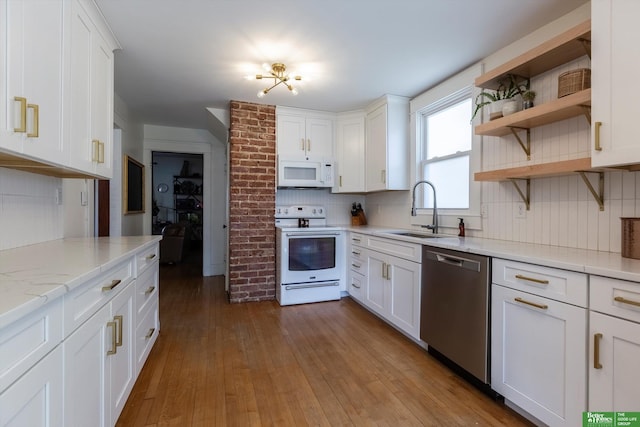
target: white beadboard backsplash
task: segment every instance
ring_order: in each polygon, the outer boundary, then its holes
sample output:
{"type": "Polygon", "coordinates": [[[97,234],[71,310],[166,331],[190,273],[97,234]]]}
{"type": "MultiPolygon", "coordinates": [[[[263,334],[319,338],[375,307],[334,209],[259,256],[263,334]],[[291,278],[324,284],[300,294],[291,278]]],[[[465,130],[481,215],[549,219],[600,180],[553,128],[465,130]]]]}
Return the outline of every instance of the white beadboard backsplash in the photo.
{"type": "Polygon", "coordinates": [[[14,248],[28,245],[63,238],[63,207],[56,202],[56,191],[62,188],[62,179],[44,176],[10,169],[0,168],[0,250],[14,248]]]}

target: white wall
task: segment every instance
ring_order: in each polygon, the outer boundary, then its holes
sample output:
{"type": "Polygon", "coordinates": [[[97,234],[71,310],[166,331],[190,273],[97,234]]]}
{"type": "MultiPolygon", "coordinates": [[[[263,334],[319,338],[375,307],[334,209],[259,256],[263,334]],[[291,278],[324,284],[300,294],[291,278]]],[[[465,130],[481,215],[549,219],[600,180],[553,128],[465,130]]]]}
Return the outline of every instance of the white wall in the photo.
{"type": "MultiPolygon", "coordinates": [[[[330,189],[278,189],[276,193],[276,205],[316,205],[325,206],[327,213],[327,223],[333,225],[349,225],[351,220],[350,210],[353,202],[360,203],[364,208],[365,204],[365,196],[357,194],[332,194],[330,189]]],[[[365,216],[367,212],[365,208],[365,216]]]]}
{"type": "Polygon", "coordinates": [[[62,179],[50,177],[9,169],[0,168],[0,250],[14,248],[28,245],[63,238],[63,225],[64,211],[63,206],[56,201],[56,191],[62,188],[62,179]]]}

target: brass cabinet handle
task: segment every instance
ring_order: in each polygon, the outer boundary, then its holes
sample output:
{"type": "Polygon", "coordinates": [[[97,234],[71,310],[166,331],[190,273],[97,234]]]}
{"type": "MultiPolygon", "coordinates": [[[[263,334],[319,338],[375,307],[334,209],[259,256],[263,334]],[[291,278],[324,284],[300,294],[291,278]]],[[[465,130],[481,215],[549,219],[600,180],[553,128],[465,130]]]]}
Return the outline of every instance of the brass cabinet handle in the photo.
{"type": "Polygon", "coordinates": [[[117,279],[119,280],[112,280],[111,284],[107,286],[102,287],[102,291],[108,291],[112,290],[121,283],[121,280],[117,279]]]}
{"type": "Polygon", "coordinates": [[[118,331],[115,344],[117,346],[115,347],[122,346],[123,342],[123,316],[121,315],[118,315],[114,316],[114,321],[117,323],[118,327],[117,329],[118,331]]]}
{"type": "Polygon", "coordinates": [[[384,170],[381,170],[381,182],[384,184],[386,184],[386,170],[382,169],[384,170]]]}
{"type": "Polygon", "coordinates": [[[117,325],[115,321],[109,321],[111,322],[107,322],[107,327],[111,327],[112,329],[112,344],[111,349],[107,351],[107,355],[113,355],[117,353],[117,340],[116,333],[117,325]]]}
{"type": "Polygon", "coordinates": [[[362,254],[358,251],[353,250],[352,253],[354,255],[359,256],[362,254]]]}
{"type": "Polygon", "coordinates": [[[361,239],[360,238],[352,237],[352,241],[355,242],[360,243],[361,241],[361,239]]]}
{"type": "Polygon", "coordinates": [[[310,152],[311,150],[311,143],[310,139],[307,139],[307,151],[310,152]]]}
{"type": "Polygon", "coordinates": [[[104,163],[104,143],[100,141],[98,141],[98,163],[104,163]]]}
{"type": "Polygon", "coordinates": [[[602,147],[600,141],[600,129],[602,125],[602,122],[596,121],[594,124],[594,141],[595,145],[594,149],[597,151],[602,151],[602,147]]]}
{"type": "Polygon", "coordinates": [[[519,297],[517,297],[513,299],[517,302],[528,305],[544,310],[548,309],[548,306],[545,304],[539,304],[525,300],[519,297]]]}
{"type": "Polygon", "coordinates": [[[147,295],[153,293],[154,289],[155,291],[155,286],[151,286],[145,290],[144,294],[147,295]]]}
{"type": "Polygon", "coordinates": [[[93,139],[92,142],[92,161],[97,162],[99,161],[99,147],[100,141],[96,139],[93,139]]]}
{"type": "Polygon", "coordinates": [[[339,187],[342,187],[343,186],[342,181],[342,175],[339,175],[339,187]]]}
{"type": "Polygon", "coordinates": [[[152,254],[146,257],[146,260],[150,260],[156,257],[156,256],[155,252],[154,254],[152,254]]]}
{"type": "Polygon", "coordinates": [[[39,106],[36,104],[27,104],[27,108],[32,109],[33,111],[33,131],[29,133],[27,133],[27,137],[31,137],[35,138],[39,137],[39,106]]]}
{"type": "Polygon", "coordinates": [[[301,138],[301,150],[304,151],[305,149],[305,139],[303,138],[301,138]]]}
{"type": "Polygon", "coordinates": [[[547,280],[532,278],[518,274],[514,276],[516,277],[514,278],[519,279],[534,282],[540,284],[549,284],[549,281],[547,280]]]}
{"type": "Polygon", "coordinates": [[[640,307],[640,302],[632,300],[627,299],[623,297],[616,297],[615,296],[614,301],[626,304],[635,306],[640,307]]]}
{"type": "Polygon", "coordinates": [[[391,280],[391,268],[390,270],[391,264],[386,264],[386,276],[387,280],[391,280]]]}
{"type": "Polygon", "coordinates": [[[152,337],[155,331],[155,328],[151,328],[145,336],[145,339],[148,339],[152,337]]]}
{"type": "Polygon", "coordinates": [[[386,279],[387,278],[385,274],[386,272],[386,263],[382,263],[382,270],[381,274],[384,279],[386,279]]]}
{"type": "Polygon", "coordinates": [[[25,133],[28,131],[26,130],[27,124],[26,125],[27,118],[27,99],[23,97],[19,97],[15,96],[14,100],[20,103],[20,124],[18,128],[14,128],[14,132],[21,133],[25,133]]]}
{"type": "Polygon", "coordinates": [[[358,269],[362,268],[360,267],[362,266],[354,263],[350,264],[353,265],[351,266],[358,269]]]}
{"type": "Polygon", "coordinates": [[[602,369],[602,365],[600,362],[600,342],[603,337],[603,333],[597,333],[595,334],[594,335],[594,369],[602,369]]]}
{"type": "Polygon", "coordinates": [[[359,289],[362,287],[358,285],[354,282],[352,282],[351,285],[356,288],[359,289]]]}

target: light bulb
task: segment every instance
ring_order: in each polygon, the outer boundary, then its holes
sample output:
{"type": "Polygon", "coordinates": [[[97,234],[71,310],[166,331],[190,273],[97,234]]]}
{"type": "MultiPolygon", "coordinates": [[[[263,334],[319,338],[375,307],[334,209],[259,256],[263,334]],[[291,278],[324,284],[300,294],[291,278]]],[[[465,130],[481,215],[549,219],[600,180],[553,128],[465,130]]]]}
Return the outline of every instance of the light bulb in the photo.
{"type": "Polygon", "coordinates": [[[295,87],[291,87],[290,89],[291,93],[295,96],[296,94],[297,96],[299,92],[298,91],[295,87]]]}
{"type": "Polygon", "coordinates": [[[259,98],[263,98],[266,94],[265,90],[261,90],[257,93],[257,97],[259,98]]]}

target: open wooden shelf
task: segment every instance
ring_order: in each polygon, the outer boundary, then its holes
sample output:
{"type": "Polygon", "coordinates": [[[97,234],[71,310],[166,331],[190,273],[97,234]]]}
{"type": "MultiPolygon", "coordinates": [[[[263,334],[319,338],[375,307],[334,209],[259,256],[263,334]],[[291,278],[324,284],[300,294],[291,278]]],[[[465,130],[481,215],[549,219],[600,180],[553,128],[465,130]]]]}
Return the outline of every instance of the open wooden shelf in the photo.
{"type": "Polygon", "coordinates": [[[475,79],[475,86],[491,89],[497,89],[500,81],[510,74],[526,78],[530,78],[585,55],[590,53],[591,27],[591,20],[588,20],[545,42],[517,57],[482,75],[475,79]]]}
{"type": "Polygon", "coordinates": [[[512,133],[511,128],[516,128],[527,129],[548,124],[584,114],[589,115],[589,108],[591,105],[591,89],[587,89],[525,110],[523,110],[510,115],[481,124],[475,127],[475,135],[498,136],[502,136],[512,133]]]}
{"type": "Polygon", "coordinates": [[[569,173],[578,172],[587,172],[591,171],[591,157],[577,159],[517,167],[495,170],[474,173],[474,181],[506,181],[514,179],[524,179],[548,177],[565,175],[569,173]]]}

